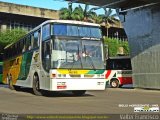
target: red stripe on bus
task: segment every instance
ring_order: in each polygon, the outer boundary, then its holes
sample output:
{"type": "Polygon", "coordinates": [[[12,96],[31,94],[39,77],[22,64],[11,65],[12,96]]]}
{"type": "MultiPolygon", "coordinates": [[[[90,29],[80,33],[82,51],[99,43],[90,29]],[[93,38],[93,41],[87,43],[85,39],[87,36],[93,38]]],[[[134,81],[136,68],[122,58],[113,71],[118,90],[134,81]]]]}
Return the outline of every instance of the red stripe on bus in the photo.
{"type": "Polygon", "coordinates": [[[106,76],[105,76],[107,80],[109,76],[110,76],[111,72],[111,71],[112,70],[107,70],[106,76]]]}
{"type": "Polygon", "coordinates": [[[120,82],[120,84],[124,84],[122,85],[127,84],[132,84],[132,77],[118,77],[118,78],[120,82]]]}

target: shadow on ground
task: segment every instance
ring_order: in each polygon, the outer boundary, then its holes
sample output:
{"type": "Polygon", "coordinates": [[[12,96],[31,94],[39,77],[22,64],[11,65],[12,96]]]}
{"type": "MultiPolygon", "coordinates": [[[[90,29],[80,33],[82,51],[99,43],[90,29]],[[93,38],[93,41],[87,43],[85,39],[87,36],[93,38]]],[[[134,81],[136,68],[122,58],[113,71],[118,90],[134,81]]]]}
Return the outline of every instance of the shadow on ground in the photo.
{"type": "MultiPolygon", "coordinates": [[[[53,92],[49,91],[43,91],[42,90],[43,96],[48,97],[90,97],[95,95],[87,94],[87,93],[81,96],[77,96],[75,95],[70,91],[65,91],[55,92],[51,91],[53,92]]],[[[34,95],[33,90],[30,88],[26,88],[22,87],[18,89],[15,91],[20,92],[29,93],[34,95]]],[[[8,87],[8,85],[0,84],[0,87],[6,88],[10,89],[8,87]]]]}
{"type": "MultiPolygon", "coordinates": [[[[121,87],[119,88],[122,89],[134,89],[133,85],[131,84],[127,84],[129,85],[124,85],[121,87]]],[[[106,85],[106,88],[111,88],[110,85],[106,85]]],[[[111,89],[115,89],[117,88],[113,88],[111,89]]]]}

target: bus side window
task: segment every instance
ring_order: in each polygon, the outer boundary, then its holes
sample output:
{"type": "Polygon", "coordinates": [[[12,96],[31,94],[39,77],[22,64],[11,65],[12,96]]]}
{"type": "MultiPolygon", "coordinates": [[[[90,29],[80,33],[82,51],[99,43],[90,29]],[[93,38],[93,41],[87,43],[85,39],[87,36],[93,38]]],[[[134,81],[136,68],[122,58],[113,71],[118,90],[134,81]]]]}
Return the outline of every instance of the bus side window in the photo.
{"type": "Polygon", "coordinates": [[[23,47],[22,52],[25,52],[26,50],[26,38],[24,38],[23,41],[23,47]]]}
{"type": "Polygon", "coordinates": [[[50,24],[47,24],[43,26],[42,31],[42,41],[49,39],[51,33],[50,32],[50,24]]]}
{"type": "Polygon", "coordinates": [[[31,35],[27,36],[26,41],[26,51],[31,50],[31,36],[29,36],[31,35]]]}
{"type": "Polygon", "coordinates": [[[20,44],[19,49],[20,47],[20,53],[22,53],[23,49],[23,40],[20,40],[20,44]]]}
{"type": "Polygon", "coordinates": [[[41,32],[37,31],[35,32],[34,32],[32,40],[33,40],[33,46],[32,47],[33,49],[38,47],[39,45],[40,33],[41,32]]]}
{"type": "Polygon", "coordinates": [[[0,73],[1,75],[3,71],[2,70],[2,65],[0,65],[0,73]]]}

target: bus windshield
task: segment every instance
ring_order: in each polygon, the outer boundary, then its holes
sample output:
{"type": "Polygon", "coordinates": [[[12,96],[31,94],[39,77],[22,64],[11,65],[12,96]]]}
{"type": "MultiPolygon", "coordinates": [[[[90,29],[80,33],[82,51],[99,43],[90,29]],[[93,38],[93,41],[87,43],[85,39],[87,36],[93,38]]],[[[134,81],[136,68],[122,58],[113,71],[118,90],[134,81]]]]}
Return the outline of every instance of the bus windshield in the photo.
{"type": "Polygon", "coordinates": [[[96,38],[102,38],[101,31],[99,27],[90,26],[74,25],[68,24],[64,24],[56,23],[58,24],[54,24],[52,30],[53,28],[52,34],[56,36],[74,36],[79,37],[77,36],[81,37],[85,37],[96,38]]]}
{"type": "Polygon", "coordinates": [[[131,70],[132,69],[131,66],[131,62],[130,58],[109,58],[107,61],[106,69],[109,70],[131,70]]]}
{"type": "Polygon", "coordinates": [[[51,64],[52,68],[59,68],[76,69],[104,69],[104,62],[102,48],[102,41],[84,40],[79,40],[61,39],[55,39],[53,45],[54,43],[51,58],[51,64]]]}

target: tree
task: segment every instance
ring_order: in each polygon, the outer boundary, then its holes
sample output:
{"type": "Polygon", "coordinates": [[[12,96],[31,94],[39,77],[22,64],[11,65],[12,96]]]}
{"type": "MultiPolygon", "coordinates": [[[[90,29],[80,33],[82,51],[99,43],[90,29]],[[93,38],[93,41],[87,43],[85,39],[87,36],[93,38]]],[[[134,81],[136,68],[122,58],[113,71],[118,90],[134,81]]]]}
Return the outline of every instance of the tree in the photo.
{"type": "Polygon", "coordinates": [[[11,29],[13,30],[8,30],[1,32],[0,33],[0,51],[7,45],[15,42],[27,33],[26,32],[24,29],[11,29]]]}
{"type": "Polygon", "coordinates": [[[68,4],[68,8],[61,8],[60,10],[60,14],[59,12],[60,19],[67,20],[71,20],[73,18],[71,16],[73,11],[72,10],[72,3],[70,1],[68,4]]]}
{"type": "Polygon", "coordinates": [[[67,20],[74,20],[83,21],[90,22],[94,22],[94,20],[93,20],[97,15],[94,11],[93,13],[93,9],[90,9],[89,11],[89,5],[87,5],[86,3],[85,8],[84,10],[80,5],[73,10],[72,7],[72,3],[69,3],[68,6],[68,8],[64,8],[60,9],[60,14],[59,12],[60,19],[67,20]]]}
{"type": "Polygon", "coordinates": [[[71,15],[71,18],[74,20],[83,21],[84,19],[83,9],[79,4],[79,7],[76,7],[73,11],[71,15]]]}
{"type": "Polygon", "coordinates": [[[120,41],[115,38],[109,38],[105,37],[104,41],[104,45],[105,43],[108,47],[109,55],[110,57],[115,56],[117,56],[118,49],[119,47],[123,47],[124,51],[124,55],[129,55],[130,54],[128,41],[120,41]]]}
{"type": "Polygon", "coordinates": [[[103,8],[105,12],[105,14],[103,15],[101,15],[104,23],[105,23],[105,25],[107,32],[107,38],[108,36],[108,30],[111,24],[115,23],[116,22],[118,21],[114,18],[118,15],[117,14],[113,14],[113,10],[110,8],[103,8]]]}
{"type": "Polygon", "coordinates": [[[94,20],[97,15],[96,12],[92,11],[95,10],[93,8],[89,9],[89,5],[85,4],[85,8],[83,12],[84,16],[84,20],[82,21],[91,22],[95,22],[95,20],[94,20]]]}

